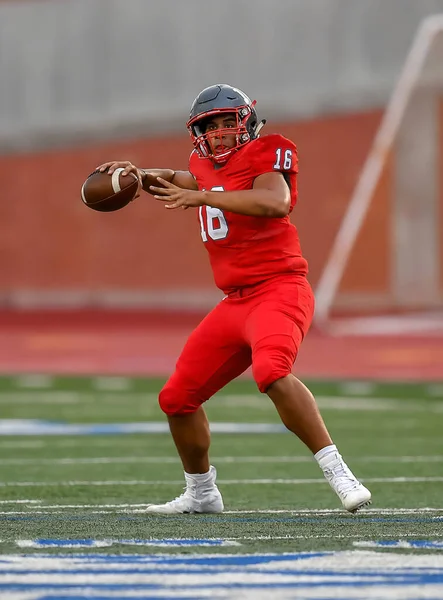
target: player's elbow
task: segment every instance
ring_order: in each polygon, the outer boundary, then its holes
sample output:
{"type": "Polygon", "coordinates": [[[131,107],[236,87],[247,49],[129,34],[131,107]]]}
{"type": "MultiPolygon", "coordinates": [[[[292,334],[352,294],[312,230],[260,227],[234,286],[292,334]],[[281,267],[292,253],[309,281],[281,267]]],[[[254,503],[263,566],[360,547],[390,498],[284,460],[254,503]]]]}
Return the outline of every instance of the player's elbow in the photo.
{"type": "Polygon", "coordinates": [[[280,194],[273,190],[269,190],[262,196],[261,207],[261,212],[263,216],[270,218],[283,218],[289,214],[290,208],[290,196],[285,194],[280,194]]]}
{"type": "Polygon", "coordinates": [[[289,195],[288,195],[283,202],[281,208],[281,217],[285,217],[288,215],[289,215],[291,207],[291,199],[289,195]]]}
{"type": "Polygon", "coordinates": [[[289,214],[290,210],[290,197],[283,197],[278,199],[274,204],[272,208],[272,217],[279,218],[284,218],[289,214]]]}

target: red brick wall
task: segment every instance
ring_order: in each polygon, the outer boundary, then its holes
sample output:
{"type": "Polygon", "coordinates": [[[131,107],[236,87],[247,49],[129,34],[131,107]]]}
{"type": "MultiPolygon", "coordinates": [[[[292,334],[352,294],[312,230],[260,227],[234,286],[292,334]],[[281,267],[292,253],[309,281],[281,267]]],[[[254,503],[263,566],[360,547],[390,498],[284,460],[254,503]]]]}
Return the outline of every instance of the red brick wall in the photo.
{"type": "MultiPolygon", "coordinates": [[[[180,136],[158,139],[144,139],[98,144],[43,153],[0,157],[0,174],[3,184],[0,207],[0,294],[16,289],[55,290],[101,289],[144,290],[187,288],[213,289],[212,278],[194,211],[167,211],[147,194],[120,212],[103,214],[88,210],[80,201],[80,188],[85,178],[99,163],[113,159],[128,159],[141,166],[186,168],[191,145],[185,132],[180,136]]],[[[267,124],[266,129],[287,135],[297,143],[300,161],[299,200],[293,218],[299,229],[303,250],[309,261],[311,282],[316,284],[380,120],[379,111],[296,123],[267,124]]],[[[389,221],[388,202],[390,178],[387,168],[343,280],[343,291],[385,291],[389,272],[387,247],[389,221]]]]}

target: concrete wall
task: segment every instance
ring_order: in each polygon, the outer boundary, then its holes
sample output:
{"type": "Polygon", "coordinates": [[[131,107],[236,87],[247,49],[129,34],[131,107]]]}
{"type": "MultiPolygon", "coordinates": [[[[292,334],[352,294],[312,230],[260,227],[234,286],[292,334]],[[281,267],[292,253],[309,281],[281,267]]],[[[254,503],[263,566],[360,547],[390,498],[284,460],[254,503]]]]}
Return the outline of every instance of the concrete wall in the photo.
{"type": "Polygon", "coordinates": [[[216,82],[232,83],[258,99],[261,115],[283,120],[305,118],[320,114],[366,109],[380,105],[386,101],[421,19],[427,15],[443,10],[443,0],[222,0],[16,0],[0,2],[0,151],[52,145],[60,141],[134,134],[152,135],[160,132],[182,130],[191,102],[200,89],[216,82]]]}

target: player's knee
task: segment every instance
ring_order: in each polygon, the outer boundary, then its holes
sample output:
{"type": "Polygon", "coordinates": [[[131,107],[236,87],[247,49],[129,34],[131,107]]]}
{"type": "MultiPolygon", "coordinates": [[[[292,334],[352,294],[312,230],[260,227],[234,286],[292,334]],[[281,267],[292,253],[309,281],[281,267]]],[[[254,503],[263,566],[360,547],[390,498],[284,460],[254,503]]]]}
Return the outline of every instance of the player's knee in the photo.
{"type": "Polygon", "coordinates": [[[253,376],[260,391],[260,392],[265,393],[272,384],[278,380],[288,375],[291,371],[291,366],[287,364],[287,362],[278,357],[263,356],[258,360],[256,365],[253,368],[253,376]]]}
{"type": "Polygon", "coordinates": [[[295,359],[294,350],[289,348],[284,344],[266,346],[257,350],[254,354],[252,366],[253,376],[260,391],[264,393],[273,383],[280,379],[285,377],[291,373],[293,363],[295,359]]]}
{"type": "Polygon", "coordinates": [[[199,406],[199,403],[195,402],[189,393],[188,393],[182,388],[167,383],[161,391],[158,399],[161,410],[168,416],[178,416],[178,415],[191,413],[196,411],[199,406]]]}

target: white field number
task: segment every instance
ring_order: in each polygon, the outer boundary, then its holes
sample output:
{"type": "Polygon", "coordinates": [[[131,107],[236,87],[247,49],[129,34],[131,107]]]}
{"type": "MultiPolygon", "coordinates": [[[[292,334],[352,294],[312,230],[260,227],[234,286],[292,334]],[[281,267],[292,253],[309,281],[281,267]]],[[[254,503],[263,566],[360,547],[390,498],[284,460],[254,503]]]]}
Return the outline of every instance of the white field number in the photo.
{"type": "MultiPolygon", "coordinates": [[[[203,213],[203,207],[199,206],[199,217],[201,229],[201,235],[203,242],[208,242],[208,237],[213,240],[218,240],[226,238],[228,234],[228,225],[226,219],[222,210],[210,206],[206,206],[206,219],[203,213]]],[[[211,191],[224,191],[223,186],[216,186],[211,189],[211,191]]]]}

